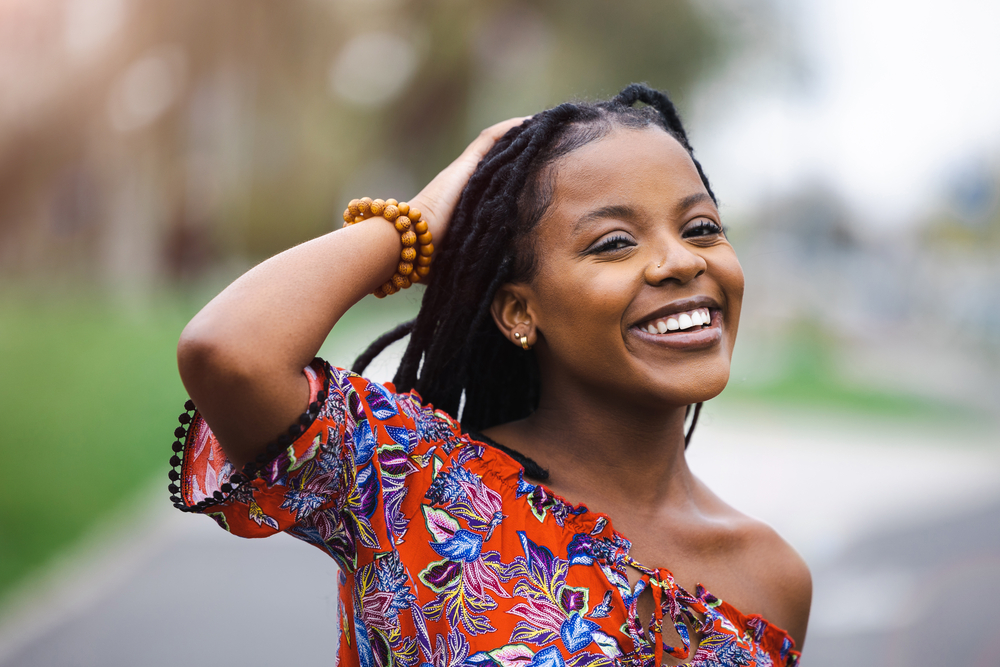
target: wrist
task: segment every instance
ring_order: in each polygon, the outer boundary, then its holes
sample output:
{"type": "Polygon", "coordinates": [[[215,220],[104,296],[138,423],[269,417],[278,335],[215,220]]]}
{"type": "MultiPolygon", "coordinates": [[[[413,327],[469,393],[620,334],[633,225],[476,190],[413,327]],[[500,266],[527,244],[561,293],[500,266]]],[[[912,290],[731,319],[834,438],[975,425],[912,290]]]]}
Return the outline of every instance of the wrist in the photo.
{"type": "Polygon", "coordinates": [[[343,214],[345,228],[372,218],[386,220],[399,235],[400,247],[399,259],[394,271],[388,279],[373,291],[374,296],[381,298],[394,293],[426,278],[430,270],[434,250],[433,234],[420,209],[405,202],[398,202],[393,199],[386,200],[365,198],[352,200],[343,214]]]}

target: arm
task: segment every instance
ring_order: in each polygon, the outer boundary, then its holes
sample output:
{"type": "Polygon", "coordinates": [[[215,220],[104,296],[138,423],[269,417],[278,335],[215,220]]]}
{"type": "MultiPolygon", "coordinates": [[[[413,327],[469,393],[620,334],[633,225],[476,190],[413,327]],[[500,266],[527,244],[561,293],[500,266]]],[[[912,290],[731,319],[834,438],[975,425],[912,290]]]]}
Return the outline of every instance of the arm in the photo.
{"type": "MultiPolygon", "coordinates": [[[[247,272],[206,305],[183,330],[178,347],[178,364],[183,384],[231,461],[238,467],[250,460],[298,418],[308,401],[308,386],[301,370],[313,359],[333,326],[350,307],[385,281],[399,261],[400,239],[392,225],[374,220],[319,237],[274,256],[247,272]]],[[[409,204],[422,211],[436,244],[444,238],[446,227],[464,185],[495,140],[524,119],[512,119],[485,129],[452,164],[434,178],[409,204]]]]}

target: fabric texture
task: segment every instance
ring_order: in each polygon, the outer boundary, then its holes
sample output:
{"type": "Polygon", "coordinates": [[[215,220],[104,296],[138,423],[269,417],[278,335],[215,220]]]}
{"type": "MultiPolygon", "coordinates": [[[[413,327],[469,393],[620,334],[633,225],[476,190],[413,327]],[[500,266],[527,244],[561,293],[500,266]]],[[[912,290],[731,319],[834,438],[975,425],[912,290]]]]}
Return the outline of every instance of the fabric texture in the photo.
{"type": "Polygon", "coordinates": [[[794,666],[799,657],[788,634],[757,615],[745,615],[700,587],[689,593],[676,584],[667,568],[649,568],[630,559],[630,541],[615,531],[606,516],[567,502],[524,479],[523,468],[507,454],[464,433],[452,417],[423,403],[416,392],[397,394],[391,385],[381,385],[317,360],[305,371],[311,386],[311,408],[293,432],[251,478],[235,471],[197,411],[177,433],[181,441],[178,507],[206,513],[227,530],[245,537],[263,537],[284,531],[325,551],[340,567],[339,665],[346,667],[540,667],[655,666],[668,655],[695,665],[794,666]],[[657,613],[650,620],[637,617],[638,596],[651,587],[657,613]],[[673,624],[682,642],[674,647],[663,644],[662,624],[673,624]],[[634,588],[628,584],[626,565],[644,573],[634,588]],[[692,655],[688,636],[692,631],[700,638],[692,655]]]}

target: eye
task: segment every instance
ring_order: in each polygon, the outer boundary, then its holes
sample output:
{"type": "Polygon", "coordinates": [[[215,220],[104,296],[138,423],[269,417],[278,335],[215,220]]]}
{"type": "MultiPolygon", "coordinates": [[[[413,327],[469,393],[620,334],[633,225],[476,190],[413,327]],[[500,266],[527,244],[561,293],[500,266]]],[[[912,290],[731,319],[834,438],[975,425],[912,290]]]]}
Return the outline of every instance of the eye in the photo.
{"type": "Polygon", "coordinates": [[[699,218],[683,231],[682,238],[690,238],[709,237],[725,234],[725,228],[713,220],[706,218],[699,218]]]}
{"type": "Polygon", "coordinates": [[[589,250],[587,254],[605,254],[619,252],[635,245],[635,242],[629,237],[622,234],[617,234],[603,241],[589,250]]]}

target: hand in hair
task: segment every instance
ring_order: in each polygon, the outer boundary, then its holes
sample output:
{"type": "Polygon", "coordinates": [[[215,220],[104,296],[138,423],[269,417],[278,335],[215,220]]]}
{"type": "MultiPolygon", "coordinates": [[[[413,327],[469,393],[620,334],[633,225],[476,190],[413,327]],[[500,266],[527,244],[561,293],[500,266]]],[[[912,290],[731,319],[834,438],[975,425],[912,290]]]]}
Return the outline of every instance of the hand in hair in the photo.
{"type": "MultiPolygon", "coordinates": [[[[400,237],[392,225],[372,223],[351,226],[307,242],[272,257],[244,274],[202,309],[185,328],[178,345],[178,364],[184,386],[236,467],[251,460],[298,418],[308,404],[308,384],[301,370],[312,361],[334,325],[347,310],[386,280],[399,261],[400,237]]],[[[456,203],[472,172],[497,139],[524,119],[510,119],[486,129],[410,203],[422,211],[436,241],[443,238],[456,203]]]]}
{"type": "Polygon", "coordinates": [[[478,137],[468,145],[464,151],[411,200],[410,204],[420,209],[437,244],[443,240],[449,222],[463,190],[482,159],[500,137],[512,128],[519,126],[528,117],[519,117],[506,120],[482,130],[478,137]]]}

